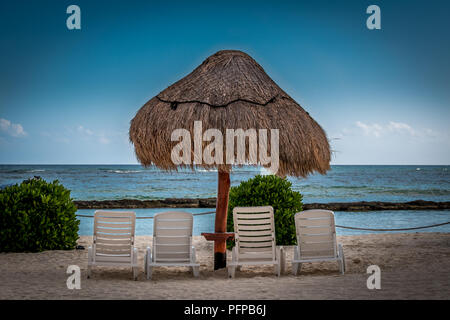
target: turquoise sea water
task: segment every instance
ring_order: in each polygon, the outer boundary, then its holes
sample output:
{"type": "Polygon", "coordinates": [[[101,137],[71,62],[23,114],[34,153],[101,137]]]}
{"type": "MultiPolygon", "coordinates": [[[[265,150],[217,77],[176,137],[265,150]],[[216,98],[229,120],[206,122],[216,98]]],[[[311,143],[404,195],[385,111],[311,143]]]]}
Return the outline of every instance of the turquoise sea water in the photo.
{"type": "MultiPolygon", "coordinates": [[[[71,190],[71,196],[76,200],[137,199],[190,198],[198,198],[215,197],[217,190],[217,172],[200,169],[195,171],[185,170],[169,173],[153,167],[145,168],[138,165],[0,165],[0,186],[18,183],[34,176],[39,176],[49,181],[57,179],[65,186],[71,190]]],[[[302,193],[304,203],[323,202],[380,201],[405,202],[419,199],[435,201],[450,201],[450,166],[334,166],[326,175],[313,174],[305,179],[288,178],[292,183],[293,189],[302,193]]],[[[450,220],[450,210],[444,211],[402,211],[336,212],[337,224],[375,228],[399,228],[433,224],[450,220]]],[[[263,168],[246,167],[234,169],[230,179],[233,186],[258,174],[267,174],[263,168]]],[[[213,231],[214,215],[194,217],[194,234],[213,231]]],[[[152,231],[152,220],[137,220],[137,235],[150,235],[152,231]]],[[[80,235],[92,235],[92,219],[80,217],[80,235]]],[[[169,209],[135,209],[137,215],[146,216],[169,209]]],[[[450,225],[420,231],[450,232],[450,225]]],[[[338,229],[338,234],[347,234],[364,233],[364,231],[353,231],[338,229]]],[[[192,213],[209,211],[212,209],[184,209],[192,213]]],[[[83,214],[93,214],[93,210],[78,210],[83,214]]]]}
{"type": "MultiPolygon", "coordinates": [[[[398,228],[422,226],[441,223],[450,220],[450,211],[370,211],[366,212],[335,212],[336,225],[352,226],[366,228],[398,228]]],[[[203,232],[214,232],[214,214],[194,216],[194,222],[193,235],[199,235],[203,232]]],[[[213,209],[199,209],[195,208],[183,209],[172,209],[165,208],[161,209],[132,209],[136,213],[137,217],[151,217],[157,212],[178,210],[190,212],[194,214],[209,211],[213,209]]],[[[137,219],[136,226],[136,235],[153,235],[153,219],[137,219]]],[[[81,217],[79,235],[92,235],[93,231],[93,219],[81,217]]],[[[371,233],[382,233],[380,232],[352,230],[337,228],[337,235],[347,235],[371,233]]],[[[407,232],[450,232],[450,224],[438,227],[407,232]]],[[[79,214],[89,215],[93,215],[95,210],[84,209],[86,210],[79,210],[79,214]]]]}
{"type": "MultiPolygon", "coordinates": [[[[17,183],[34,176],[39,176],[47,180],[57,179],[65,186],[71,190],[71,196],[77,200],[134,199],[190,198],[200,198],[215,197],[217,190],[217,172],[200,169],[195,171],[185,170],[169,173],[153,167],[146,168],[136,165],[0,165],[0,186],[17,183]]],[[[450,166],[332,166],[331,170],[325,175],[315,174],[309,176],[305,179],[289,178],[293,185],[293,189],[303,194],[305,203],[321,202],[374,201],[407,201],[419,199],[437,201],[450,201],[450,166]]],[[[237,185],[241,182],[250,178],[257,174],[266,174],[265,169],[254,167],[234,168],[231,177],[231,185],[237,185]]]]}

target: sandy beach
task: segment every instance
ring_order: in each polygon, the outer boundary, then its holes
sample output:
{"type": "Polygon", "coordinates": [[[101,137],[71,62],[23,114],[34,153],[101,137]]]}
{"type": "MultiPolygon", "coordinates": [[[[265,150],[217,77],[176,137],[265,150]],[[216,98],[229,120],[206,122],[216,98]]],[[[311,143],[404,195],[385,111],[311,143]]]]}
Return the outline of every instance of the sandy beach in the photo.
{"type": "MultiPolygon", "coordinates": [[[[201,265],[199,278],[194,278],[187,268],[155,268],[152,280],[146,280],[143,270],[143,262],[145,247],[151,243],[151,237],[137,236],[140,266],[138,281],[132,281],[131,268],[95,267],[91,279],[86,279],[87,263],[87,250],[49,251],[38,253],[0,253],[0,299],[289,299],[450,299],[450,233],[412,233],[410,234],[380,234],[349,236],[338,236],[338,241],[343,244],[347,263],[347,271],[345,275],[339,274],[337,264],[332,262],[304,264],[300,276],[291,275],[292,246],[285,247],[287,254],[286,272],[279,279],[274,275],[270,266],[246,267],[236,274],[236,279],[227,279],[225,270],[213,271],[213,244],[200,237],[195,237],[194,243],[197,249],[197,257],[201,265]],[[66,284],[67,276],[66,271],[68,266],[74,264],[80,266],[82,275],[80,290],[68,290],[66,284]],[[366,285],[367,277],[366,270],[368,266],[375,264],[381,268],[381,290],[369,290],[366,285]]],[[[78,243],[86,247],[90,244],[92,237],[82,236],[78,243]]]]}

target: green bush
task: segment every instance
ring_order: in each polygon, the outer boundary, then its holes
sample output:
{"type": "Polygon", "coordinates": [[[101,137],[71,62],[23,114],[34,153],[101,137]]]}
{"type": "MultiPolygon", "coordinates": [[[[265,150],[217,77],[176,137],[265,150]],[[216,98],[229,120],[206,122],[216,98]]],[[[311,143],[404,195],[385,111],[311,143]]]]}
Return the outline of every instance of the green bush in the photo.
{"type": "MultiPolygon", "coordinates": [[[[227,229],[230,233],[234,231],[232,214],[234,207],[259,206],[272,206],[274,210],[275,233],[277,245],[289,245],[296,244],[296,236],[294,218],[294,214],[302,210],[302,195],[298,192],[292,191],[291,187],[292,183],[285,179],[272,175],[262,176],[258,175],[244,182],[239,185],[230,189],[227,224],[227,229]]],[[[235,244],[229,241],[228,248],[230,248],[235,244]]]]}
{"type": "Polygon", "coordinates": [[[46,250],[71,249],[75,248],[78,237],[79,222],[76,218],[75,213],[77,209],[70,197],[70,191],[65,188],[56,180],[51,183],[37,178],[23,181],[20,185],[16,184],[0,190],[0,252],[36,252],[46,250]]]}

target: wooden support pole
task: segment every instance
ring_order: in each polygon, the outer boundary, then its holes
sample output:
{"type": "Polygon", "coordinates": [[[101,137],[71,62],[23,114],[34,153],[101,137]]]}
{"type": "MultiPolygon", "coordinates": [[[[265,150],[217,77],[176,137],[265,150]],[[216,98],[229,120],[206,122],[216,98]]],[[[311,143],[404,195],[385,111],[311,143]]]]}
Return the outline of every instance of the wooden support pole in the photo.
{"type": "Polygon", "coordinates": [[[234,238],[234,232],[226,232],[227,226],[227,216],[229,195],[230,183],[230,177],[228,172],[222,172],[218,171],[218,193],[216,205],[215,228],[215,233],[202,233],[206,240],[210,241],[214,241],[214,270],[222,269],[226,267],[226,240],[234,238]]]}
{"type": "MultiPolygon", "coordinates": [[[[230,176],[228,172],[222,172],[218,171],[218,192],[216,205],[215,228],[215,233],[219,234],[222,233],[226,233],[227,225],[227,216],[229,195],[230,183],[230,176]]],[[[214,241],[214,271],[226,267],[226,241],[227,237],[222,237],[222,239],[218,239],[214,241]]]]}

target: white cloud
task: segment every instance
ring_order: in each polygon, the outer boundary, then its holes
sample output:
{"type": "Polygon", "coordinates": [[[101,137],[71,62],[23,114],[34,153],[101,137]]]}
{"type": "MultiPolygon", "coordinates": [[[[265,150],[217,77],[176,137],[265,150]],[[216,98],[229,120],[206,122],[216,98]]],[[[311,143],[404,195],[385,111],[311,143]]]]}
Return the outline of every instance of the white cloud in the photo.
{"type": "MultiPolygon", "coordinates": [[[[422,129],[415,129],[406,123],[400,122],[390,121],[386,124],[381,124],[375,123],[371,124],[367,124],[357,120],[356,125],[357,129],[362,130],[364,135],[368,136],[372,136],[377,138],[395,135],[404,135],[414,137],[435,137],[439,135],[434,131],[428,128],[422,129]]],[[[348,135],[349,130],[345,129],[346,131],[341,132],[345,135],[348,135]]]]}
{"type": "Polygon", "coordinates": [[[73,127],[65,126],[65,131],[61,132],[51,131],[44,131],[40,132],[40,136],[51,139],[53,142],[64,143],[66,144],[71,143],[76,143],[78,142],[87,143],[91,145],[109,145],[118,141],[122,142],[122,140],[128,144],[128,136],[126,131],[109,131],[107,132],[103,130],[92,130],[82,125],[78,125],[73,127]]]}
{"type": "Polygon", "coordinates": [[[91,130],[86,128],[81,125],[77,128],[78,132],[79,132],[83,134],[85,134],[89,136],[92,136],[94,134],[92,130],[91,132],[91,130]]]}
{"type": "Polygon", "coordinates": [[[438,136],[438,133],[435,131],[431,129],[425,129],[425,135],[429,137],[433,137],[433,138],[438,136]]]}
{"type": "Polygon", "coordinates": [[[413,136],[417,135],[416,131],[410,126],[409,125],[405,123],[397,122],[390,121],[388,125],[387,126],[388,130],[395,132],[401,133],[405,132],[413,136]]]}
{"type": "Polygon", "coordinates": [[[11,136],[16,137],[23,137],[27,135],[22,125],[20,124],[10,123],[12,122],[6,119],[0,118],[0,130],[5,133],[11,136]]]}
{"type": "Polygon", "coordinates": [[[6,131],[10,127],[11,123],[10,121],[2,118],[0,118],[0,127],[2,131],[6,131]]]}
{"type": "Polygon", "coordinates": [[[98,142],[102,144],[108,144],[110,143],[110,139],[102,132],[94,132],[94,131],[84,127],[85,126],[79,125],[77,129],[78,133],[80,133],[86,139],[90,139],[88,140],[94,139],[98,142]]]}
{"type": "Polygon", "coordinates": [[[40,135],[46,138],[52,139],[52,141],[60,143],[68,144],[70,143],[70,139],[68,138],[66,133],[55,133],[53,132],[51,133],[47,131],[43,131],[45,132],[40,132],[40,135]]]}
{"type": "Polygon", "coordinates": [[[110,140],[104,136],[100,136],[99,138],[99,142],[103,144],[109,144],[110,142],[110,140]]]}
{"type": "Polygon", "coordinates": [[[357,121],[356,124],[357,127],[363,130],[365,135],[372,135],[378,138],[379,137],[383,134],[383,130],[384,130],[382,126],[376,123],[371,125],[363,123],[364,122],[357,121]]]}
{"type": "Polygon", "coordinates": [[[448,164],[450,159],[450,132],[447,128],[437,127],[429,128],[398,121],[371,122],[357,121],[342,129],[330,134],[331,147],[333,151],[333,163],[338,164],[448,164]]]}

